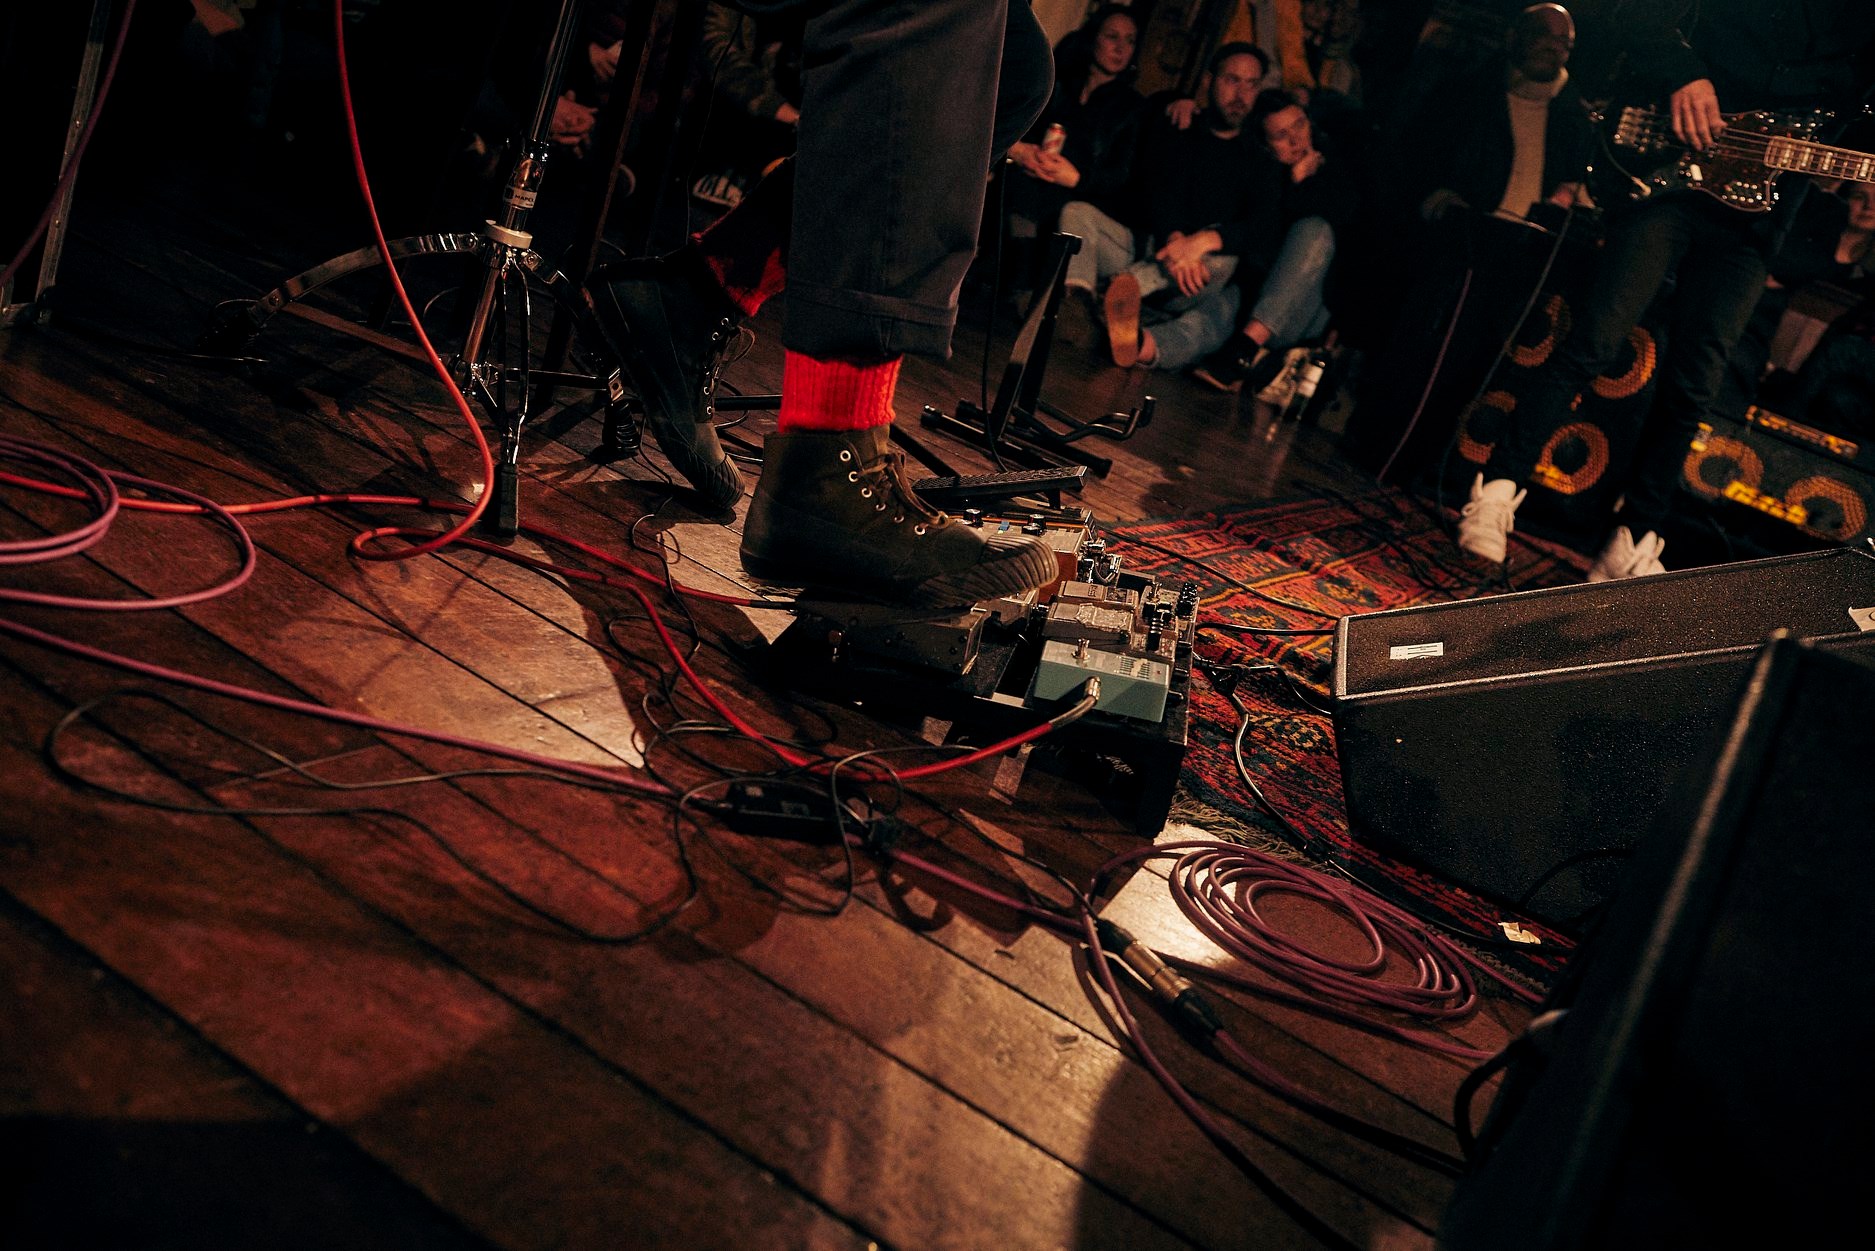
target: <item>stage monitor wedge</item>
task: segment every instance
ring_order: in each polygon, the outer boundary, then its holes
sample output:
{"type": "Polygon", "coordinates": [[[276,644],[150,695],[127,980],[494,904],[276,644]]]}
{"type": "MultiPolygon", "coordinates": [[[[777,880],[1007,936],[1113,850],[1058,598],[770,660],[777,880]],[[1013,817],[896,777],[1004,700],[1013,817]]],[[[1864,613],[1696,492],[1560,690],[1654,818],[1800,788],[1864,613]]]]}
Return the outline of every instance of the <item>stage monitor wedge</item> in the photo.
{"type": "Polygon", "coordinates": [[[1784,638],[1759,653],[1728,727],[1637,852],[1603,924],[1580,949],[1548,1007],[1562,1011],[1545,1044],[1512,1063],[1479,1140],[1475,1169],[1457,1188],[1438,1237],[1443,1251],[1617,1251],[1622,1248],[1813,1247],[1856,1245],[1867,1222],[1865,1191],[1875,1110],[1875,1012],[1862,933],[1875,871],[1875,649],[1827,649],[1784,638]]]}
{"type": "Polygon", "coordinates": [[[1701,754],[1732,708],[1739,685],[1764,637],[1781,628],[1801,638],[1875,641],[1867,629],[1875,607],[1875,557],[1853,549],[1839,549],[1615,581],[1517,593],[1347,617],[1337,629],[1335,725],[1350,819],[1355,837],[1477,892],[1569,929],[1607,899],[1629,851],[1661,808],[1677,775],[1701,754]]]}

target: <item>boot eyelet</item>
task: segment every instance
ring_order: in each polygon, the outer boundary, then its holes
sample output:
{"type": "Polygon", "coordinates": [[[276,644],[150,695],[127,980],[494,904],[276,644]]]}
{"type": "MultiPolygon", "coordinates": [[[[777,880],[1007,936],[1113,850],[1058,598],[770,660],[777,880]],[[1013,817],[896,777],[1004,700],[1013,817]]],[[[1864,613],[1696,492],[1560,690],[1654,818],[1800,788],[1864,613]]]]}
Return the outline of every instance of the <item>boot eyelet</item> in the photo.
{"type": "Polygon", "coordinates": [[[874,491],[869,487],[863,487],[860,493],[863,498],[872,498],[874,491]]]}
{"type": "Polygon", "coordinates": [[[927,533],[927,527],[923,524],[914,525],[914,534],[921,536],[927,533]]]}
{"type": "Polygon", "coordinates": [[[900,514],[894,516],[893,521],[894,524],[902,524],[905,519],[904,515],[900,514]]]}
{"type": "Polygon", "coordinates": [[[874,506],[876,511],[884,512],[887,507],[885,500],[881,500],[874,506]]]}
{"type": "Polygon", "coordinates": [[[859,474],[855,471],[850,471],[847,476],[848,482],[855,482],[859,481],[859,474]]]}
{"type": "Polygon", "coordinates": [[[852,454],[850,450],[842,449],[839,455],[840,459],[843,463],[852,461],[852,454]]]}

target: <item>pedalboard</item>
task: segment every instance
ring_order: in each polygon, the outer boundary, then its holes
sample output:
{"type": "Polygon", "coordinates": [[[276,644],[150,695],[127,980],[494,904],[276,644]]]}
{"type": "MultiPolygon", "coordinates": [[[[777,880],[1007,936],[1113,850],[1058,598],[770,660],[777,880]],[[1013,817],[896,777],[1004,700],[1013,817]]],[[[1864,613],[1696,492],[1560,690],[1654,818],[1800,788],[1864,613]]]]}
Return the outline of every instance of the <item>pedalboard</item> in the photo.
{"type": "Polygon", "coordinates": [[[973,736],[1007,734],[1075,697],[1092,676],[1100,680],[1094,709],[1051,735],[1049,741],[1076,745],[1121,762],[1141,784],[1135,829],[1150,836],[1162,828],[1185,754],[1192,654],[1197,624],[1198,589],[1131,572],[1096,533],[1083,509],[975,510],[966,510],[965,524],[1041,537],[1057,554],[1058,578],[1037,592],[932,614],[894,607],[803,599],[796,606],[796,620],[774,644],[770,661],[776,680],[825,696],[880,709],[893,708],[946,722],[973,736]]]}

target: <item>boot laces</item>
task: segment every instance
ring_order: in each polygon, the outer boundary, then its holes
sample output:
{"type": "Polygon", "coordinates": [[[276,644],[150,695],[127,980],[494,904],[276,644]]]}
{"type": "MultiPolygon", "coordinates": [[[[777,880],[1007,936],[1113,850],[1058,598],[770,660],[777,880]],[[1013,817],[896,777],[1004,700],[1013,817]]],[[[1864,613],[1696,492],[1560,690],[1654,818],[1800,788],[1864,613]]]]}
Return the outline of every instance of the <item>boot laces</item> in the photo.
{"type": "Polygon", "coordinates": [[[927,503],[913,490],[905,473],[903,452],[888,450],[880,458],[849,473],[849,480],[860,484],[861,497],[870,500],[876,512],[893,511],[892,522],[897,525],[912,520],[917,535],[950,524],[950,517],[927,503]]]}

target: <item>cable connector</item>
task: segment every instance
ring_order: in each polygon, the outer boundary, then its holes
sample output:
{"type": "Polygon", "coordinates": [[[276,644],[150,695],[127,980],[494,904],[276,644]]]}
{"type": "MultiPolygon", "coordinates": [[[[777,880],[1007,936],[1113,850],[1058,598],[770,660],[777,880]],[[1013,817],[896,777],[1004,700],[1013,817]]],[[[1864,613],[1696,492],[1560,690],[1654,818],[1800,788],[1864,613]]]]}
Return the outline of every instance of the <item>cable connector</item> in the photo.
{"type": "Polygon", "coordinates": [[[902,841],[906,828],[905,823],[890,815],[881,815],[863,823],[864,832],[863,843],[872,852],[883,854],[889,853],[902,841]]]}
{"type": "Polygon", "coordinates": [[[1201,1040],[1208,1040],[1224,1029],[1223,1022],[1209,1001],[1199,989],[1165,963],[1156,953],[1116,923],[1101,917],[1096,920],[1096,930],[1103,950],[1121,961],[1169,1008],[1176,1023],[1201,1040]]]}
{"type": "Polygon", "coordinates": [[[721,816],[725,824],[741,833],[763,837],[782,837],[811,842],[837,842],[841,836],[842,827],[830,796],[823,790],[765,780],[741,779],[730,783],[721,801],[709,807],[721,816]]]}

